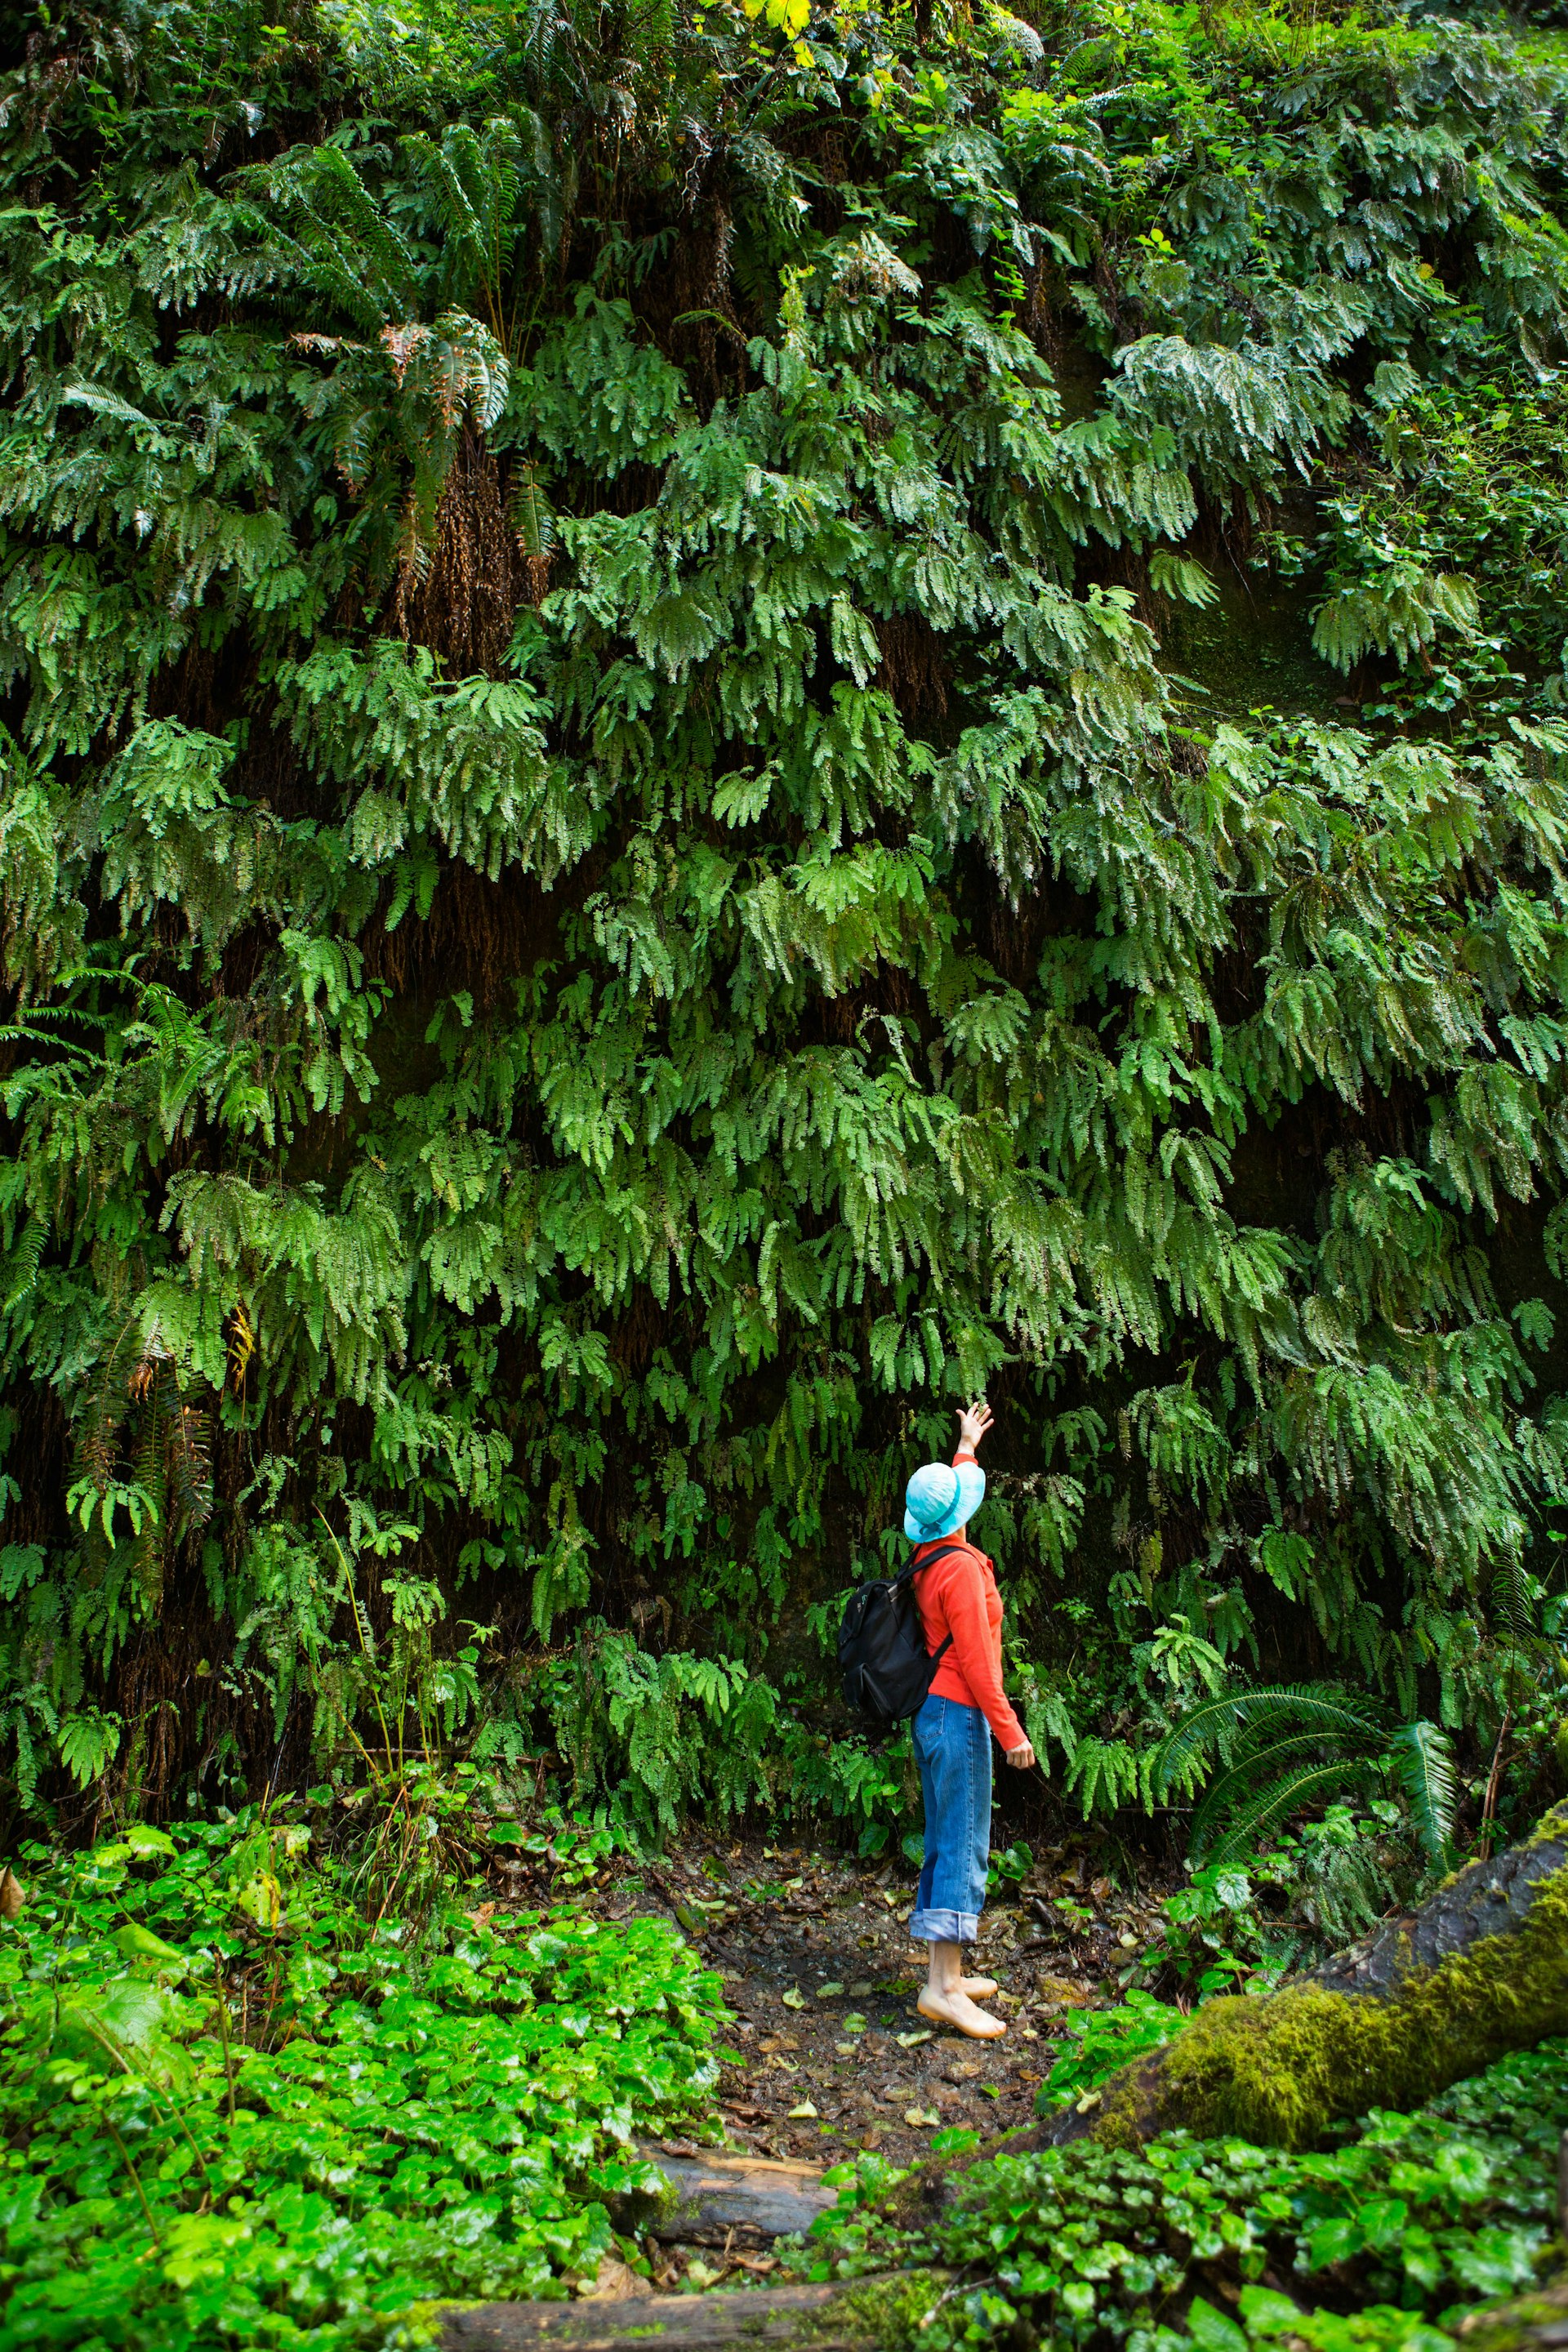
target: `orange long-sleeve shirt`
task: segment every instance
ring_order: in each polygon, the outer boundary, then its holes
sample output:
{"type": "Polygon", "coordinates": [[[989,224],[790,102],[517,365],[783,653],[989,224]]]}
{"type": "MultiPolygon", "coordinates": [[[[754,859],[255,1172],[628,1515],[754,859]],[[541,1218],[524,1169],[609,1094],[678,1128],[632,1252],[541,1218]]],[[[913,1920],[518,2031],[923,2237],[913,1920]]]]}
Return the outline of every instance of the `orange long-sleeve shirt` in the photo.
{"type": "MultiPolygon", "coordinates": [[[[1005,1752],[1024,1745],[1026,1736],[1005,1694],[1002,1677],[1001,1630],[1004,1610],[990,1559],[966,1541],[913,1579],[928,1653],[933,1656],[950,1632],[953,1640],[930,1686],[932,1694],[981,1708],[1005,1752]]],[[[913,1556],[916,1565],[935,1552],[949,1537],[918,1546],[913,1556]]],[[[961,1446],[953,1463],[973,1459],[971,1448],[961,1446]]]]}

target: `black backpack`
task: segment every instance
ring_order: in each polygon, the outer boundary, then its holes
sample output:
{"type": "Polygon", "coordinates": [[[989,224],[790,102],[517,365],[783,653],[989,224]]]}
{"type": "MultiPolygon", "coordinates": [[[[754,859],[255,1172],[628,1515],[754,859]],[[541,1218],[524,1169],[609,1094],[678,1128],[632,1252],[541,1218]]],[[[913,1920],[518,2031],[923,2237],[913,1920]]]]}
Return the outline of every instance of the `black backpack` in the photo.
{"type": "Polygon", "coordinates": [[[874,1580],[859,1585],[847,1601],[837,1643],[845,1702],[883,1730],[914,1717],[926,1698],[939,1664],[952,1641],[951,1632],[933,1655],[927,1653],[912,1579],[918,1572],[963,1546],[948,1542],[891,1580],[874,1580]]]}

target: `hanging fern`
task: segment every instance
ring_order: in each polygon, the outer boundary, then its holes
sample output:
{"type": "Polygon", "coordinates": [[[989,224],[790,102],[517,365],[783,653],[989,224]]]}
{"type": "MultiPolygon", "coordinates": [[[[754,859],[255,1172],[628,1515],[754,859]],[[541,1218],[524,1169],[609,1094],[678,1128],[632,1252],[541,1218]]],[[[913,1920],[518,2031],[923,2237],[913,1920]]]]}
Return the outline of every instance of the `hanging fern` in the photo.
{"type": "Polygon", "coordinates": [[[1560,63],[1496,30],[1314,19],[1283,54],[1265,17],[1108,25],[1077,0],[1022,21],[800,9],[458,15],[416,42],[374,5],[269,26],[197,0],[142,0],[124,23],[66,0],[0,86],[0,1738],[26,1802],[104,1773],[154,1809],[216,1753],[255,1780],[346,1735],[405,1587],[426,1589],[431,1737],[458,1738],[482,1665],[488,1738],[661,1834],[685,1809],[800,1800],[890,1836],[902,1770],[861,1746],[792,1632],[882,1555],[910,1467],[949,1446],[954,1400],[991,1383],[1006,1399],[983,1537],[1004,1569],[1017,1673],[1074,1804],[1100,1816],[1199,1793],[1199,1841],[1226,1853],[1354,1776],[1392,1776],[1434,1853],[1467,1785],[1549,1658],[1541,1502],[1568,1477],[1552,1309],[1568,1156],[1568,743],[1559,571],[1568,528],[1568,236],[1558,215],[1560,63]]]}

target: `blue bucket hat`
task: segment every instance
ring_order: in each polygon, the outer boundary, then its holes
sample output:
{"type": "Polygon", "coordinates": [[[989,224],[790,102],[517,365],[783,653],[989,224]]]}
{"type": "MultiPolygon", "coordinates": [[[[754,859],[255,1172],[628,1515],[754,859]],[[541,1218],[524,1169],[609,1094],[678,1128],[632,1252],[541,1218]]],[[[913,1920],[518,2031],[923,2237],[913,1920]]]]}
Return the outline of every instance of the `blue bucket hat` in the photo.
{"type": "Polygon", "coordinates": [[[941,1464],[926,1464],[914,1473],[907,1485],[904,1532],[908,1539],[917,1545],[952,1534],[977,1511],[984,1498],[986,1485],[984,1471],[973,1461],[963,1461],[954,1467],[941,1464]]]}

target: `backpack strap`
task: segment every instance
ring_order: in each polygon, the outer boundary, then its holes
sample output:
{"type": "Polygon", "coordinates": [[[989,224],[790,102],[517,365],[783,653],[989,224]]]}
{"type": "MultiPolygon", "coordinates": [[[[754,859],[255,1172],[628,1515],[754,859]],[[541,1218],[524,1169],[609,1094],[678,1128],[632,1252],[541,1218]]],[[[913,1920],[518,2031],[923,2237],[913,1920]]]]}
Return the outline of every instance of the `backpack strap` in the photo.
{"type": "MultiPolygon", "coordinates": [[[[965,1549],[963,1543],[953,1540],[943,1543],[924,1559],[913,1560],[893,1581],[893,1589],[898,1589],[940,1559],[965,1549]]],[[[931,1654],[933,1669],[952,1645],[953,1636],[950,1630],[935,1653],[931,1654]]]]}
{"type": "Polygon", "coordinates": [[[954,1539],[942,1543],[924,1559],[914,1559],[890,1581],[890,1589],[901,1588],[919,1573],[936,1563],[938,1559],[967,1548],[954,1539]]]}

